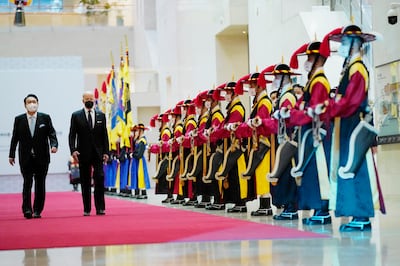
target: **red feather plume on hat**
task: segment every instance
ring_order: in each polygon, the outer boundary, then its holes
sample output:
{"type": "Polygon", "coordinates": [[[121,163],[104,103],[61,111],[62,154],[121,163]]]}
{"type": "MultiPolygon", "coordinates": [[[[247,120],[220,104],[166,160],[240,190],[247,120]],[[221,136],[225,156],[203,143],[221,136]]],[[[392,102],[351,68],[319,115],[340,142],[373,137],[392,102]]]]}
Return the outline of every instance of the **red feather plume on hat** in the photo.
{"type": "Polygon", "coordinates": [[[261,71],[259,77],[257,81],[257,85],[263,88],[266,88],[266,84],[268,83],[272,83],[272,81],[266,80],[265,77],[265,73],[274,71],[275,65],[270,65],[261,71]]]}
{"type": "Polygon", "coordinates": [[[169,120],[168,115],[171,111],[171,109],[168,109],[168,110],[163,113],[165,114],[162,114],[162,115],[161,119],[162,117],[162,122],[167,123],[169,120]]]}
{"type": "Polygon", "coordinates": [[[156,121],[159,115],[157,114],[155,114],[152,118],[151,116],[150,122],[149,124],[151,125],[149,126],[154,128],[156,125],[155,126],[155,121],[156,121]]]}
{"type": "Polygon", "coordinates": [[[242,77],[237,81],[235,86],[234,93],[238,95],[243,95],[244,90],[243,88],[244,82],[245,84],[248,80],[251,74],[248,74],[242,77]]]}
{"type": "Polygon", "coordinates": [[[309,43],[305,43],[307,44],[304,44],[295,51],[292,55],[290,61],[290,67],[294,69],[298,69],[299,65],[298,64],[298,55],[307,51],[307,46],[308,48],[309,43]]]}
{"type": "Polygon", "coordinates": [[[208,91],[206,90],[207,91],[203,91],[198,94],[194,100],[194,104],[198,107],[202,107],[204,102],[207,98],[208,96],[208,91]]]}
{"type": "Polygon", "coordinates": [[[331,36],[339,34],[342,32],[343,27],[339,28],[337,28],[333,30],[327,34],[326,34],[321,43],[320,50],[320,54],[327,58],[328,57],[329,57],[331,52],[330,47],[329,40],[331,36]]]}
{"type": "Polygon", "coordinates": [[[223,83],[221,84],[214,89],[218,90],[223,90],[225,87],[227,83],[223,83]]]}

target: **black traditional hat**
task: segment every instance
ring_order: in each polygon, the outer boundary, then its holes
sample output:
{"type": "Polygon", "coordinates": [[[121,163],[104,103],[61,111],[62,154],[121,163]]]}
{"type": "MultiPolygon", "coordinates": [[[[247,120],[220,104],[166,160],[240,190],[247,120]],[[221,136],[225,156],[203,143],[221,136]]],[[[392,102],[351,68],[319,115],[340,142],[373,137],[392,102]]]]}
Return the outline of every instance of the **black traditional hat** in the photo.
{"type": "Polygon", "coordinates": [[[301,73],[296,73],[292,71],[290,67],[286,64],[277,64],[273,70],[274,71],[268,72],[267,72],[263,75],[290,75],[288,76],[297,75],[301,75],[301,73]]]}
{"type": "Polygon", "coordinates": [[[370,42],[376,40],[376,35],[375,35],[371,33],[364,33],[359,26],[355,25],[351,25],[341,28],[341,29],[340,33],[333,34],[328,38],[333,41],[340,42],[344,36],[352,37],[356,37],[360,38],[364,42],[370,42]]]}

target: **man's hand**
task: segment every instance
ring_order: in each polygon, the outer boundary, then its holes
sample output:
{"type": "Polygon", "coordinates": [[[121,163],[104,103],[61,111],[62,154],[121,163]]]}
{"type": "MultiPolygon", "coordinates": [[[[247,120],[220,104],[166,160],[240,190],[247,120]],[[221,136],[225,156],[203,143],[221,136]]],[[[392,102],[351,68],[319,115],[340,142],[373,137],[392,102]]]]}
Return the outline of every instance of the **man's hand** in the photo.
{"type": "Polygon", "coordinates": [[[74,151],[72,154],[73,159],[78,163],[79,163],[79,158],[77,157],[81,154],[77,151],[74,151]]]}
{"type": "Polygon", "coordinates": [[[15,162],[15,158],[9,158],[9,161],[10,165],[14,166],[15,162]]]}
{"type": "Polygon", "coordinates": [[[51,153],[56,153],[58,151],[57,147],[51,147],[51,153]]]}

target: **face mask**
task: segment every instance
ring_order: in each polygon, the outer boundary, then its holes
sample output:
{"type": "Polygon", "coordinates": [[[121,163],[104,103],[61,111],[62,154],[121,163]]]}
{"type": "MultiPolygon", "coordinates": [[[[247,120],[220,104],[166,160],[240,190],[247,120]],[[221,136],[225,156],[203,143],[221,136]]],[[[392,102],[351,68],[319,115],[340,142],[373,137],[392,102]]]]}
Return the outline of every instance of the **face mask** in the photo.
{"type": "Polygon", "coordinates": [[[87,101],[84,103],[86,108],[90,109],[94,106],[94,102],[92,101],[87,101]]]}
{"type": "Polygon", "coordinates": [[[201,115],[202,108],[201,110],[201,108],[195,107],[195,111],[197,116],[201,115]]]}
{"type": "Polygon", "coordinates": [[[338,49],[338,54],[342,57],[347,58],[349,55],[350,50],[350,46],[345,44],[342,44],[338,49]]]}
{"type": "Polygon", "coordinates": [[[210,101],[206,101],[205,103],[205,107],[208,109],[212,108],[211,107],[211,102],[210,101]]]}
{"type": "Polygon", "coordinates": [[[30,112],[36,112],[38,108],[38,104],[36,103],[30,103],[26,105],[26,109],[30,112]]]}
{"type": "Polygon", "coordinates": [[[272,85],[273,87],[277,89],[279,89],[280,85],[281,85],[281,81],[282,77],[277,77],[273,80],[272,85]]]}
{"type": "Polygon", "coordinates": [[[304,64],[304,69],[306,72],[310,72],[312,68],[312,62],[306,61],[304,64]]]}
{"type": "Polygon", "coordinates": [[[187,113],[186,109],[182,108],[181,111],[181,117],[184,118],[185,118],[187,113]]]}
{"type": "Polygon", "coordinates": [[[256,94],[256,89],[254,88],[249,88],[249,95],[251,96],[255,96],[256,94]]]}
{"type": "Polygon", "coordinates": [[[342,38],[341,44],[338,49],[338,54],[343,57],[346,58],[348,57],[350,53],[351,40],[352,39],[346,36],[342,38]]]}

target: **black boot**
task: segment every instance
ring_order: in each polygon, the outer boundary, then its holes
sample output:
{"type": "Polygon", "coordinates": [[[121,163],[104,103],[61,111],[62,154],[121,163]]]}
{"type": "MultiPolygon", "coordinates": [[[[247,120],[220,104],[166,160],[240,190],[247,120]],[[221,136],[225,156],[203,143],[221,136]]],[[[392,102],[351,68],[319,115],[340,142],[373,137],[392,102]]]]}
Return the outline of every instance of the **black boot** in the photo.
{"type": "Polygon", "coordinates": [[[361,231],[371,231],[371,223],[368,217],[354,217],[351,222],[347,223],[348,224],[343,224],[339,227],[339,231],[342,232],[361,231]]]}
{"type": "Polygon", "coordinates": [[[162,199],[162,203],[169,203],[174,200],[173,195],[170,193],[168,193],[167,196],[168,197],[163,200],[162,199]]]}
{"type": "Polygon", "coordinates": [[[331,224],[331,217],[329,213],[329,200],[322,200],[321,207],[321,209],[315,210],[313,216],[308,218],[303,218],[302,222],[306,225],[318,225],[331,224]]]}
{"type": "Polygon", "coordinates": [[[137,196],[137,199],[147,199],[148,198],[147,193],[147,191],[143,189],[142,191],[141,189],[141,194],[137,196]]]}
{"type": "Polygon", "coordinates": [[[289,203],[279,215],[274,215],[273,218],[275,220],[297,220],[298,218],[298,216],[297,207],[295,203],[289,203]]]}
{"type": "Polygon", "coordinates": [[[139,195],[139,189],[135,189],[134,192],[134,194],[131,194],[132,199],[133,198],[137,198],[139,195]]]}
{"type": "Polygon", "coordinates": [[[234,207],[227,209],[227,212],[230,213],[247,212],[247,210],[246,203],[243,201],[236,203],[234,207]]]}
{"type": "Polygon", "coordinates": [[[260,197],[259,202],[260,200],[260,206],[258,210],[257,211],[253,211],[251,212],[251,216],[270,216],[273,214],[272,211],[270,200],[270,198],[264,198],[260,197]]]}
{"type": "Polygon", "coordinates": [[[201,201],[196,205],[194,206],[197,208],[204,208],[208,205],[209,205],[211,201],[211,197],[207,195],[202,195],[201,197],[201,201]]]}

